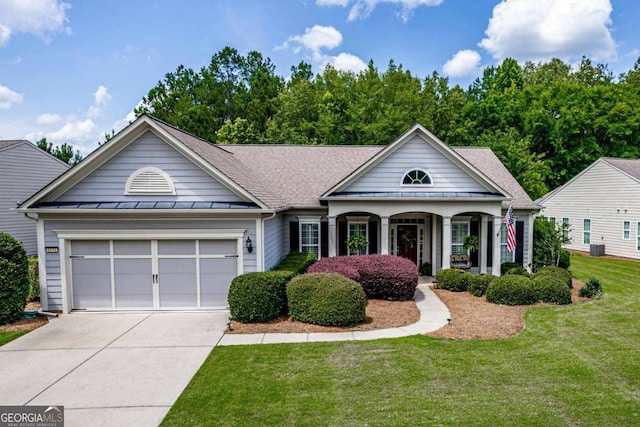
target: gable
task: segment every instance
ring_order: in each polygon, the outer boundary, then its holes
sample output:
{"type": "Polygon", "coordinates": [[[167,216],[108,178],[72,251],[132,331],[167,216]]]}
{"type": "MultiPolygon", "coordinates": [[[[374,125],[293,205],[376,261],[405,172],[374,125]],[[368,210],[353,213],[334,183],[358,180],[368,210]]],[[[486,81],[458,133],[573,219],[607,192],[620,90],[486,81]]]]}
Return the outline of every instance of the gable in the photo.
{"type": "Polygon", "coordinates": [[[425,193],[446,192],[464,192],[475,193],[496,191],[483,185],[475,178],[421,136],[416,134],[356,179],[342,190],[346,192],[400,192],[404,193],[417,192],[425,193]],[[403,179],[407,173],[416,170],[427,172],[431,182],[429,185],[409,185],[403,184],[403,179]]]}
{"type": "Polygon", "coordinates": [[[199,167],[152,132],[148,130],[64,193],[49,202],[96,202],[101,201],[118,202],[151,200],[156,201],[199,201],[222,202],[241,202],[245,200],[199,167]],[[135,179],[144,172],[153,169],[159,175],[166,174],[167,181],[166,185],[173,186],[174,191],[163,192],[153,191],[127,191],[127,183],[135,179]]]}

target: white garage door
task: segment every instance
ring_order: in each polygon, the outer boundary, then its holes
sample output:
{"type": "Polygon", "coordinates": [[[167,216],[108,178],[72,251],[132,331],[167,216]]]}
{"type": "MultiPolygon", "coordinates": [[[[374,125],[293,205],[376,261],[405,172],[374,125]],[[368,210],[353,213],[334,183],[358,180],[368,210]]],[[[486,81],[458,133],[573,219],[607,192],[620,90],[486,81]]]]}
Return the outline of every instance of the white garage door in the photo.
{"type": "Polygon", "coordinates": [[[78,310],[131,309],[168,309],[223,308],[227,307],[227,294],[231,281],[238,273],[237,240],[77,240],[70,243],[72,308],[78,310]]]}

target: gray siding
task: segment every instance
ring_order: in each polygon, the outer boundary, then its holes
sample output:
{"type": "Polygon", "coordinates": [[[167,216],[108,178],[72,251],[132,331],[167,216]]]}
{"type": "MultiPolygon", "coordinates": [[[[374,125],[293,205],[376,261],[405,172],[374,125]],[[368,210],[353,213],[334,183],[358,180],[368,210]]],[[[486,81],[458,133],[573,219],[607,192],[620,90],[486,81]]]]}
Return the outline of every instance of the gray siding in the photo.
{"type": "Polygon", "coordinates": [[[563,217],[569,218],[571,230],[569,234],[571,241],[565,248],[582,251],[589,251],[591,245],[583,243],[583,219],[591,219],[591,244],[605,244],[606,254],[631,258],[640,259],[640,253],[637,249],[637,238],[640,234],[640,183],[604,162],[600,161],[543,202],[544,208],[542,214],[546,217],[556,217],[556,224],[561,224],[563,217]],[[630,221],[629,240],[623,238],[623,221],[630,221]]]}
{"type": "Polygon", "coordinates": [[[284,215],[278,215],[272,219],[267,220],[264,224],[264,270],[267,271],[277,265],[288,252],[285,250],[284,241],[284,215]]]}
{"type": "Polygon", "coordinates": [[[15,208],[18,202],[23,202],[59,175],[69,168],[64,164],[28,142],[23,142],[0,151],[0,231],[9,233],[15,238],[23,243],[28,255],[37,255],[36,221],[26,218],[24,214],[10,211],[10,209],[15,208]]]}
{"type": "Polygon", "coordinates": [[[85,202],[98,201],[120,201],[143,200],[166,201],[219,201],[223,202],[242,201],[244,200],[201,169],[151,132],[147,132],[56,200],[61,201],[85,202]],[[125,185],[130,174],[143,167],[156,167],[161,169],[169,175],[174,183],[177,195],[125,195],[125,185]]]}
{"type": "MultiPolygon", "coordinates": [[[[85,229],[104,230],[149,229],[163,230],[168,229],[222,229],[239,228],[247,230],[247,234],[255,243],[256,239],[256,220],[199,220],[195,221],[165,220],[149,220],[131,221],[103,220],[99,221],[83,220],[46,219],[45,224],[45,245],[59,247],[59,240],[54,230],[81,230],[85,229]]],[[[62,310],[62,298],[60,262],[60,253],[56,254],[46,254],[46,264],[48,304],[48,310],[62,310]]],[[[252,272],[257,270],[256,250],[249,254],[245,249],[243,254],[244,272],[252,272]]]]}
{"type": "Polygon", "coordinates": [[[477,192],[486,191],[486,189],[438,151],[420,137],[415,137],[386,158],[348,187],[344,191],[367,192],[375,191],[392,192],[409,192],[413,191],[428,192],[477,192]],[[402,186],[401,182],[406,172],[417,168],[426,171],[431,177],[433,185],[429,187],[414,187],[402,186]]]}

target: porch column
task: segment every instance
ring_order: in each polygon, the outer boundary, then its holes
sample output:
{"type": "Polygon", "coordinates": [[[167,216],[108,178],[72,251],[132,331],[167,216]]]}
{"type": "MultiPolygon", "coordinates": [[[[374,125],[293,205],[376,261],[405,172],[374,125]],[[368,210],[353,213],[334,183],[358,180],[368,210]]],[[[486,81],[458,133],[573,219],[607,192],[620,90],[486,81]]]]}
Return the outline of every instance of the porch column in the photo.
{"type": "Polygon", "coordinates": [[[487,255],[488,240],[487,236],[488,218],[484,213],[481,217],[480,232],[479,230],[480,238],[480,250],[479,254],[480,274],[487,274],[487,267],[488,253],[487,255]]]}
{"type": "Polygon", "coordinates": [[[432,271],[432,275],[435,276],[437,269],[437,217],[432,214],[431,217],[431,257],[432,271]]]}
{"type": "Polygon", "coordinates": [[[494,216],[493,223],[494,221],[493,242],[493,253],[492,274],[496,276],[500,276],[501,274],[500,270],[501,266],[501,235],[502,217],[498,216],[494,216]]]}
{"type": "Polygon", "coordinates": [[[451,216],[443,216],[442,219],[442,269],[446,269],[450,268],[451,244],[451,216]]]}
{"type": "Polygon", "coordinates": [[[336,216],[328,216],[328,257],[334,257],[337,255],[336,244],[337,239],[336,216]]]}
{"type": "Polygon", "coordinates": [[[380,219],[381,219],[380,224],[381,224],[380,237],[381,244],[380,247],[380,254],[387,255],[390,253],[389,248],[389,217],[385,216],[381,216],[380,219]]]}

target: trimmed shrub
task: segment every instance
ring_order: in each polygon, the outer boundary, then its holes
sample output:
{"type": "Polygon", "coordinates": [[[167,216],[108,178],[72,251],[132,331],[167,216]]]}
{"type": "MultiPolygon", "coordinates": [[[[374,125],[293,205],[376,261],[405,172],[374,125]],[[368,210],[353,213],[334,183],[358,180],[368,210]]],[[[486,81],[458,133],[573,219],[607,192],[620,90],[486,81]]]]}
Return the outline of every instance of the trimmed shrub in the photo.
{"type": "Polygon", "coordinates": [[[413,299],[418,282],[418,275],[417,266],[411,261],[401,257],[389,255],[356,255],[328,258],[323,258],[311,267],[307,272],[337,272],[356,279],[351,268],[355,269],[360,276],[358,280],[369,299],[406,300],[413,299]]]}
{"type": "Polygon", "coordinates": [[[535,277],[546,276],[551,276],[556,278],[560,280],[564,283],[571,289],[572,287],[572,277],[570,272],[562,268],[558,267],[551,266],[547,266],[540,269],[536,272],[535,277]]]}
{"type": "Polygon", "coordinates": [[[29,292],[29,268],[26,253],[21,243],[19,242],[9,234],[0,232],[0,324],[5,324],[12,323],[20,319],[22,316],[29,292]]]}
{"type": "Polygon", "coordinates": [[[561,249],[560,248],[559,254],[558,267],[565,269],[568,269],[570,266],[570,254],[567,250],[561,249]]]}
{"type": "Polygon", "coordinates": [[[272,271],[268,272],[255,272],[243,274],[234,278],[229,288],[228,299],[231,319],[247,323],[264,322],[285,314],[287,310],[286,285],[296,274],[288,271],[272,271]]]}
{"type": "Polygon", "coordinates": [[[432,264],[429,262],[425,262],[419,266],[419,274],[425,276],[431,276],[432,274],[432,264]]]}
{"type": "Polygon", "coordinates": [[[469,284],[473,275],[471,273],[458,269],[445,269],[437,272],[436,275],[437,287],[441,289],[457,292],[467,291],[469,287],[469,284]]]}
{"type": "Polygon", "coordinates": [[[526,277],[531,277],[531,275],[525,268],[521,266],[517,266],[508,270],[505,274],[506,275],[520,275],[526,277]]]}
{"type": "Polygon", "coordinates": [[[501,264],[501,275],[503,275],[507,274],[508,271],[515,268],[522,267],[522,265],[518,263],[512,262],[505,262],[501,264]]]}
{"type": "Polygon", "coordinates": [[[581,297],[592,298],[599,298],[602,293],[602,288],[600,283],[598,279],[592,276],[585,285],[579,289],[579,294],[581,297]]]}
{"type": "Polygon", "coordinates": [[[545,275],[536,277],[532,280],[536,293],[537,299],[544,302],[562,304],[571,304],[572,300],[571,289],[567,287],[563,281],[550,275],[544,276],[545,275]]]}
{"type": "Polygon", "coordinates": [[[350,326],[364,322],[365,318],[366,296],[361,286],[356,282],[336,273],[311,273],[297,276],[287,284],[286,291],[289,307],[289,313],[292,318],[298,321],[326,326],[350,326]]]}
{"type": "Polygon", "coordinates": [[[532,304],[538,301],[532,280],[526,277],[517,275],[506,275],[494,279],[488,287],[486,293],[486,298],[488,302],[513,306],[516,305],[527,305],[532,304]]]}
{"type": "Polygon", "coordinates": [[[28,300],[33,301],[39,299],[40,295],[39,270],[37,257],[28,257],[29,279],[29,287],[28,300]]]}
{"type": "Polygon", "coordinates": [[[278,265],[271,269],[271,271],[288,271],[292,272],[296,274],[301,274],[305,272],[309,266],[316,262],[316,258],[314,254],[308,253],[290,252],[278,265]]]}
{"type": "Polygon", "coordinates": [[[497,276],[481,274],[483,275],[471,275],[468,286],[468,290],[473,296],[480,297],[485,294],[487,289],[489,285],[493,280],[497,276]]]}

